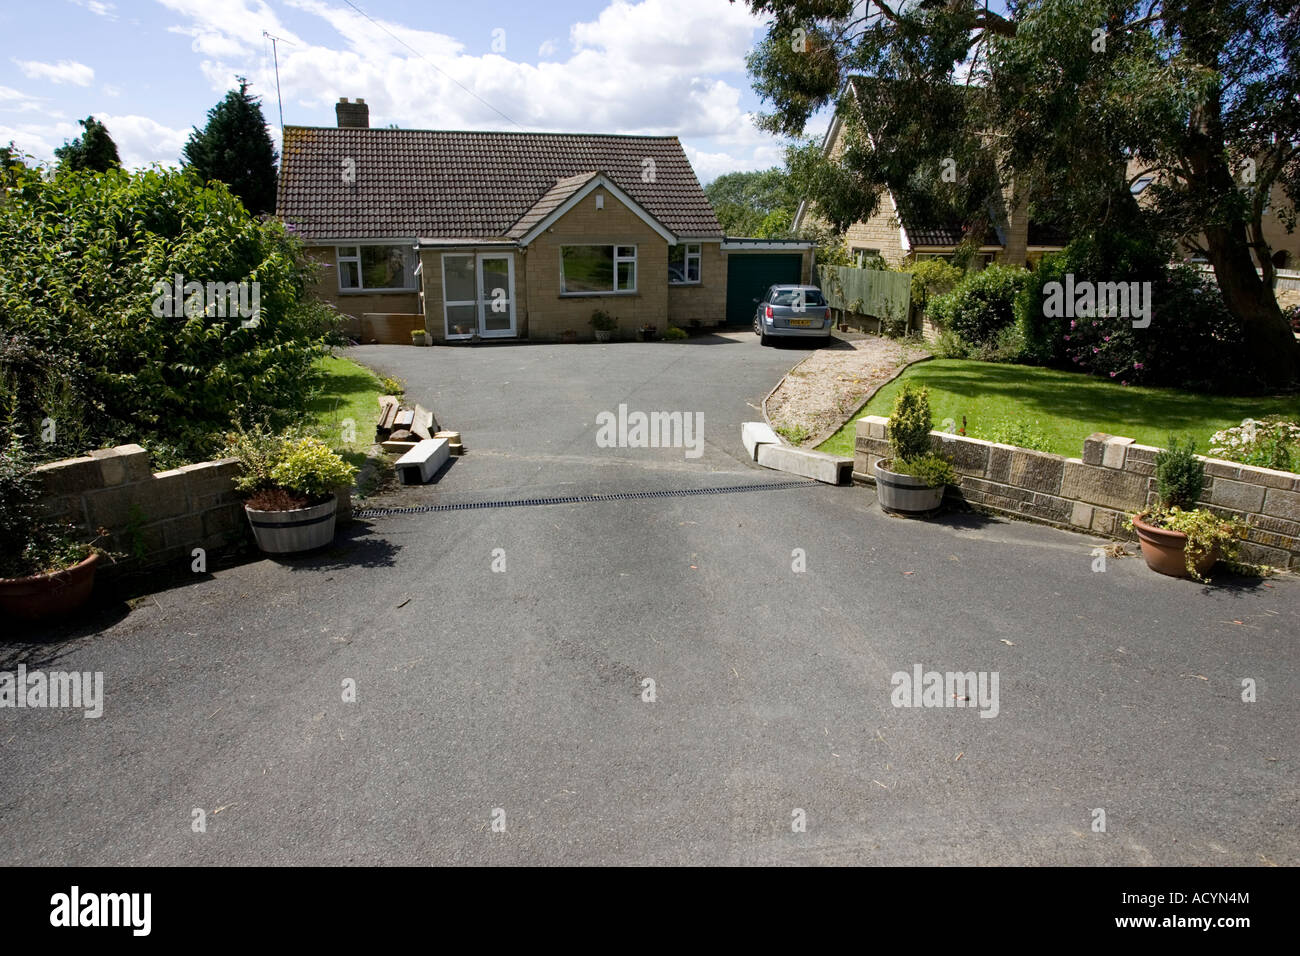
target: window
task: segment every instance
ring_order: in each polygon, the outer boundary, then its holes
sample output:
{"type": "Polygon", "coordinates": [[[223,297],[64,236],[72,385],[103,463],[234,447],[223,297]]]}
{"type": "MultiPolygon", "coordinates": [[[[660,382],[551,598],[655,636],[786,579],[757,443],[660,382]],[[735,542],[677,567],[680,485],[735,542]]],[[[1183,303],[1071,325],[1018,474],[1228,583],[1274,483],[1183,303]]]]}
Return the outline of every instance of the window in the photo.
{"type": "Polygon", "coordinates": [[[349,291],[407,291],[416,289],[415,275],[416,259],[413,247],[405,245],[356,245],[336,247],[340,290],[349,291]]]}
{"type": "Polygon", "coordinates": [[[1146,176],[1142,176],[1135,180],[1130,187],[1131,194],[1135,196],[1139,195],[1154,181],[1154,177],[1146,176]]]}
{"type": "Polygon", "coordinates": [[[636,247],[619,245],[561,246],[561,294],[594,294],[627,293],[636,292],[636,247]]]}
{"type": "Polygon", "coordinates": [[[882,258],[880,249],[874,248],[852,247],[851,254],[855,267],[860,268],[866,267],[866,263],[875,261],[882,258]]]}
{"type": "Polygon", "coordinates": [[[669,284],[684,284],[699,283],[701,279],[701,244],[681,244],[669,247],[668,270],[669,284]]]}
{"type": "Polygon", "coordinates": [[[773,305],[799,307],[801,303],[803,307],[810,308],[822,307],[828,304],[818,289],[780,289],[773,292],[769,303],[773,305]]]}

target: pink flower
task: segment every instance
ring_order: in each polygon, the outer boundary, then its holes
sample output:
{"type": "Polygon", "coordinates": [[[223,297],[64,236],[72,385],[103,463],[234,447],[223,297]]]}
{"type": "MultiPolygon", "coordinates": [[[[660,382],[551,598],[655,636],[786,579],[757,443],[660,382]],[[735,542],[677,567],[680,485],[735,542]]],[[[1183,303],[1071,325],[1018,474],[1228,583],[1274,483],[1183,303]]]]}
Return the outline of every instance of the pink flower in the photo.
{"type": "Polygon", "coordinates": [[[1117,372],[1116,371],[1112,371],[1109,373],[1110,377],[1114,378],[1117,374],[1117,372]]]}
{"type": "Polygon", "coordinates": [[[1108,335],[1103,337],[1103,341],[1105,342],[1109,342],[1110,340],[1110,336],[1108,335]]]}
{"type": "Polygon", "coordinates": [[[1099,348],[1097,347],[1092,347],[1092,352],[1093,354],[1097,354],[1099,352],[1099,348]]]}
{"type": "Polygon", "coordinates": [[[1065,335],[1064,336],[1064,340],[1069,341],[1071,337],[1067,334],[1065,335]]]}
{"type": "Polygon", "coordinates": [[[1144,368],[1143,363],[1137,362],[1139,363],[1134,363],[1133,369],[1140,370],[1144,368]]]}
{"type": "Polygon", "coordinates": [[[1072,329],[1076,327],[1076,322],[1075,320],[1071,320],[1070,324],[1070,328],[1072,329]]]}

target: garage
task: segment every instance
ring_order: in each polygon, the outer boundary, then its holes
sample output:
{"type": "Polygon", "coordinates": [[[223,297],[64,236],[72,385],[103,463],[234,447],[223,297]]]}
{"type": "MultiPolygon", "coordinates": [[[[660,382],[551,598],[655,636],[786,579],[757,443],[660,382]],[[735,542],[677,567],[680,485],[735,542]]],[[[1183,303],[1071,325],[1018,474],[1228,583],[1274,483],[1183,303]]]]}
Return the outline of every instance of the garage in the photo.
{"type": "Polygon", "coordinates": [[[727,238],[721,246],[727,257],[727,278],[726,321],[728,325],[748,326],[752,323],[755,307],[763,292],[772,284],[795,284],[807,281],[812,272],[812,242],[805,240],[780,240],[727,238]]]}

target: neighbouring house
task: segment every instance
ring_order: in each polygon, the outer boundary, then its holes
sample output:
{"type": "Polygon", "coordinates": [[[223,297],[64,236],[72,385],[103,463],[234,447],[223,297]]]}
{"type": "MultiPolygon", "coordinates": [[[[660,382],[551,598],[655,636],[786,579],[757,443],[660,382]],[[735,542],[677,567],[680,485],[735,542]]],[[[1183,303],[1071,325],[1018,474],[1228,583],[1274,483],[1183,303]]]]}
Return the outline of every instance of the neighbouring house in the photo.
{"type": "MultiPolygon", "coordinates": [[[[952,259],[965,235],[963,222],[933,222],[903,204],[893,190],[883,187],[874,215],[847,228],[844,239],[857,265],[878,256],[894,269],[911,262],[931,258],[952,259]]],[[[978,268],[994,262],[1033,267],[1045,254],[1063,249],[1068,237],[1049,225],[1030,221],[1027,197],[1021,195],[1014,182],[1007,182],[986,211],[989,224],[976,252],[978,268]]],[[[848,81],[840,98],[847,109],[838,110],[822,142],[823,153],[837,159],[845,150],[845,117],[860,98],[869,94],[869,81],[859,76],[848,81]]],[[[815,206],[806,199],[799,203],[792,225],[796,233],[808,221],[817,219],[815,206]]]]}
{"type": "Polygon", "coordinates": [[[317,293],[353,319],[352,334],[361,341],[410,342],[410,331],[424,328],[437,343],[503,338],[549,341],[593,338],[592,315],[597,309],[615,317],[625,338],[642,326],[713,327],[741,314],[738,301],[749,297],[756,282],[808,281],[812,274],[812,243],[727,239],[677,137],[371,128],[365,101],[337,103],[338,128],[285,126],[277,212],[325,268],[317,293]]]}
{"type": "MultiPolygon", "coordinates": [[[[1289,228],[1292,205],[1280,183],[1273,183],[1260,218],[1260,235],[1257,240],[1267,245],[1266,257],[1259,247],[1251,249],[1258,268],[1263,267],[1265,256],[1273,269],[1293,271],[1300,267],[1300,230],[1289,228]],[[1284,211],[1284,215],[1279,216],[1279,210],[1284,211]]],[[[1136,159],[1130,159],[1125,169],[1131,191],[1144,206],[1151,202],[1151,186],[1160,182],[1164,174],[1136,159]]],[[[1195,263],[1208,263],[1202,251],[1206,241],[1203,232],[1183,237],[1180,243],[1185,259],[1195,263]]]]}

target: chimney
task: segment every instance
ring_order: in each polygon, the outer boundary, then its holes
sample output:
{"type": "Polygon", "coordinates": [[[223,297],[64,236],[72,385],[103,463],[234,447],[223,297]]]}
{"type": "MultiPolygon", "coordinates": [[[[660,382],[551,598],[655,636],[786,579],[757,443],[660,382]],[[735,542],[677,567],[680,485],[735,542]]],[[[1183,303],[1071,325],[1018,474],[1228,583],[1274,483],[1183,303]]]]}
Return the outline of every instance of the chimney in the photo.
{"type": "Polygon", "coordinates": [[[341,97],[335,108],[338,128],[369,128],[369,110],[363,98],[357,98],[355,103],[350,103],[348,97],[341,97]]]}

